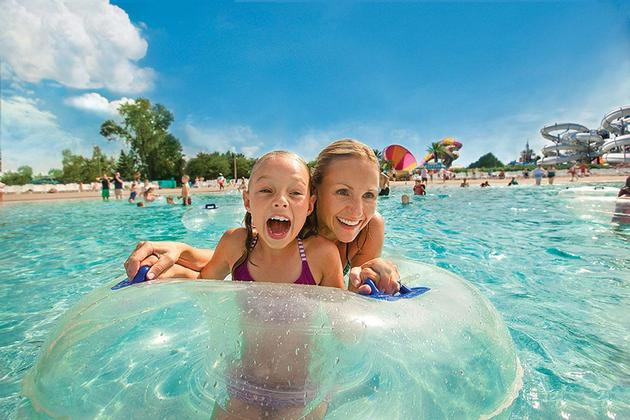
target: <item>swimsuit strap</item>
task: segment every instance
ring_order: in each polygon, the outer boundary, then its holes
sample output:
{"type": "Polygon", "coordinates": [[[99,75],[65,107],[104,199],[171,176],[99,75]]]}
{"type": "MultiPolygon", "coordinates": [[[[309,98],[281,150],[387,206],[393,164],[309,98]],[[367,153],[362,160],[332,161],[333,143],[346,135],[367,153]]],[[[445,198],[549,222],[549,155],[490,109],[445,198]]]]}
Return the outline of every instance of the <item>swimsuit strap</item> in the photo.
{"type": "Polygon", "coordinates": [[[307,261],[303,244],[302,240],[299,238],[297,238],[298,246],[300,255],[302,262],[306,262],[307,261]]]}

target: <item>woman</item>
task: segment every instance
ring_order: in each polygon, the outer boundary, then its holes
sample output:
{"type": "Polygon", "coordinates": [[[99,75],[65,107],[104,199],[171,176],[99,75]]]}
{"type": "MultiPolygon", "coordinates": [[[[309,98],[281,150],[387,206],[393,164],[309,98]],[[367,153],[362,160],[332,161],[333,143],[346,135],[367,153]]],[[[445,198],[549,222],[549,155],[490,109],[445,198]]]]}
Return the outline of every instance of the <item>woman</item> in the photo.
{"type": "MultiPolygon", "coordinates": [[[[381,215],[376,212],[376,206],[379,187],[379,163],[372,149],[364,144],[352,139],[343,139],[332,143],[320,152],[313,171],[313,182],[317,195],[316,207],[311,217],[317,217],[319,234],[336,243],[345,274],[349,270],[349,289],[361,293],[370,293],[370,287],[361,283],[367,278],[372,278],[382,291],[393,294],[399,291],[399,273],[395,266],[380,258],[384,239],[384,221],[381,215]]],[[[173,242],[145,242],[139,244],[125,263],[128,276],[132,279],[141,265],[152,265],[147,278],[191,277],[195,278],[210,259],[213,251],[194,248],[186,244],[173,242]]]]}

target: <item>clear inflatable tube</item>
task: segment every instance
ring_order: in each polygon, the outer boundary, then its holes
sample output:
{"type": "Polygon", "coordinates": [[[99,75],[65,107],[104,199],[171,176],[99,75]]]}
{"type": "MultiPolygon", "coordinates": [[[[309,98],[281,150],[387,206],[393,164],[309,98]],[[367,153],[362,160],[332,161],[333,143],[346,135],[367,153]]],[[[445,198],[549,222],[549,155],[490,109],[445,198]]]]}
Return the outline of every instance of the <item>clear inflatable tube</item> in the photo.
{"type": "Polygon", "coordinates": [[[456,275],[433,266],[406,261],[398,263],[404,284],[431,288],[414,298],[383,302],[332,288],[265,283],[169,280],[143,283],[115,290],[105,287],[88,295],[63,318],[23,383],[23,392],[30,402],[21,412],[26,416],[42,414],[55,418],[150,418],[209,418],[213,412],[256,418],[265,416],[299,418],[311,412],[327,418],[486,418],[505,412],[521,389],[522,373],[509,332],[495,309],[480,293],[456,275]]]}

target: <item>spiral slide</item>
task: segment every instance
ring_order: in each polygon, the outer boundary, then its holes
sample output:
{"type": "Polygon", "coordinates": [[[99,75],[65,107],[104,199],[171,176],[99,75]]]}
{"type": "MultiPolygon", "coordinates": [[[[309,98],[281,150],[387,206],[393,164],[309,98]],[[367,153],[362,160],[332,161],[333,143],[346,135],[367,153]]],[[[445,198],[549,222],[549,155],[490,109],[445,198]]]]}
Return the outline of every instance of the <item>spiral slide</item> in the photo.
{"type": "Polygon", "coordinates": [[[574,161],[583,160],[591,160],[601,154],[599,150],[603,140],[602,136],[595,130],[590,130],[586,127],[582,125],[574,123],[557,123],[542,128],[540,132],[544,138],[553,142],[555,144],[543,147],[541,151],[544,157],[539,162],[544,165],[552,165],[574,161]]]}
{"type": "Polygon", "coordinates": [[[612,138],[606,141],[601,147],[601,151],[606,162],[614,164],[623,163],[630,163],[630,133],[627,131],[630,124],[630,104],[619,108],[605,115],[601,123],[602,128],[608,131],[612,134],[612,138]]]}

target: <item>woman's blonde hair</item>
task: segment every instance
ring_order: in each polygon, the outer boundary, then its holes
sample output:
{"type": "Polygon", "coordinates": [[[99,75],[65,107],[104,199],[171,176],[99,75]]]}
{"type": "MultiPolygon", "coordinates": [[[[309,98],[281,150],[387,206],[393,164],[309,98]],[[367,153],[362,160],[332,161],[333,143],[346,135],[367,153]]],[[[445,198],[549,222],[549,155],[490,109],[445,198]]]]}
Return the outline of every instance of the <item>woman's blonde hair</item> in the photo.
{"type": "Polygon", "coordinates": [[[318,156],[312,174],[312,181],[315,188],[323,182],[324,174],[332,162],[338,159],[349,158],[362,158],[373,164],[377,173],[379,170],[379,162],[373,150],[368,146],[356,140],[348,138],[344,138],[333,142],[323,149],[318,156]]]}
{"type": "MultiPolygon", "coordinates": [[[[265,161],[274,158],[282,158],[293,159],[302,165],[305,169],[308,177],[307,184],[307,190],[310,196],[313,194],[313,189],[311,172],[306,162],[303,158],[296,154],[288,151],[279,150],[269,152],[257,159],[251,170],[247,190],[248,192],[256,173],[265,161]]],[[[232,275],[234,275],[234,269],[239,266],[248,259],[249,255],[253,249],[253,230],[251,213],[247,211],[243,222],[247,231],[245,243],[245,250],[243,254],[232,267],[232,275]]],[[[317,233],[317,220],[307,217],[304,225],[297,236],[304,239],[317,233]]]]}

